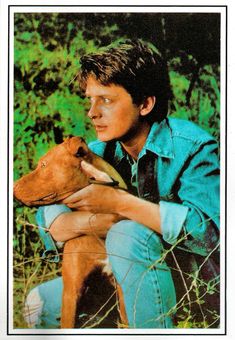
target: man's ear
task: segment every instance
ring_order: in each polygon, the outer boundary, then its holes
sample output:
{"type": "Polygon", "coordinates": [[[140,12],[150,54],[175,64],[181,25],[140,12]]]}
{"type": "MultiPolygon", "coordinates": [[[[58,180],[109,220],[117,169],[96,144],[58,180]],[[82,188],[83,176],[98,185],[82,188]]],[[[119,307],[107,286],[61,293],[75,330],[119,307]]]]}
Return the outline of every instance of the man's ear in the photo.
{"type": "Polygon", "coordinates": [[[140,115],[143,116],[144,116],[151,112],[156,102],[156,97],[154,96],[149,96],[149,98],[148,96],[140,106],[140,115]]]}

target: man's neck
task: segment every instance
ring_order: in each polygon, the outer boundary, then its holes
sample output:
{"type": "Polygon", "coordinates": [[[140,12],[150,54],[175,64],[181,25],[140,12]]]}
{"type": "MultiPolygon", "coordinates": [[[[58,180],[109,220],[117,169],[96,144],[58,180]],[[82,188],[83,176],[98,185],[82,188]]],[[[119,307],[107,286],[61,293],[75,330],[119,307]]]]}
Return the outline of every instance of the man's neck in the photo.
{"type": "Polygon", "coordinates": [[[121,143],[126,152],[134,159],[136,160],[145,143],[150,130],[150,125],[147,123],[143,124],[142,124],[138,131],[132,139],[128,141],[122,142],[121,143]]]}

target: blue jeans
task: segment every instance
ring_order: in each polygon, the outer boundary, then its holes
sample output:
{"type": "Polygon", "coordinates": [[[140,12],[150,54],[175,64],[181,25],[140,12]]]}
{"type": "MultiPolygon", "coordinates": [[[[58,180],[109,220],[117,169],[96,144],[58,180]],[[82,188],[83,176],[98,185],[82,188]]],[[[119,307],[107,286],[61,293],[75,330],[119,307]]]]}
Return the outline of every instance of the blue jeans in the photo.
{"type": "MultiPolygon", "coordinates": [[[[162,257],[164,250],[160,237],[154,232],[143,225],[133,221],[125,220],[117,223],[112,226],[107,235],[106,242],[106,248],[113,273],[117,281],[122,287],[129,328],[173,328],[174,307],[176,304],[176,296],[175,289],[170,270],[162,257]]],[[[32,326],[39,328],[54,328],[59,327],[58,312],[60,309],[62,297],[62,278],[57,279],[44,283],[34,289],[40,305],[38,316],[32,326]]],[[[29,296],[27,300],[29,317],[32,303],[29,296]]]]}

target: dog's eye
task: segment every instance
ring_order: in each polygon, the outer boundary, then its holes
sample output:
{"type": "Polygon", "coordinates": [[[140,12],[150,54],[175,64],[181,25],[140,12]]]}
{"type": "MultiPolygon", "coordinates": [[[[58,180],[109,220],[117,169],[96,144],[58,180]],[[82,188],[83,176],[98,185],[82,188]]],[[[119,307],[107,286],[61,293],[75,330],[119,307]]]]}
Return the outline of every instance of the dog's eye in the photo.
{"type": "Polygon", "coordinates": [[[46,167],[46,163],[47,162],[43,161],[41,163],[41,168],[45,168],[46,167]]]}
{"type": "Polygon", "coordinates": [[[80,146],[77,151],[75,155],[77,157],[84,157],[86,154],[87,153],[85,149],[84,151],[84,148],[81,146],[80,146]]]}

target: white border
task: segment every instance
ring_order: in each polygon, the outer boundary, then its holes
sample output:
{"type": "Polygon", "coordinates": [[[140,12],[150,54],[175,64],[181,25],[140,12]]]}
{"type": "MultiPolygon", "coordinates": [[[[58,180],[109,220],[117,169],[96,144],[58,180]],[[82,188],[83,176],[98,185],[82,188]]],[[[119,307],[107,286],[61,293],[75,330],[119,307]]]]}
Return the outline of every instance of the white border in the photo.
{"type": "Polygon", "coordinates": [[[198,7],[194,8],[189,6],[187,7],[183,7],[175,6],[171,7],[163,6],[156,7],[157,6],[146,6],[141,7],[141,6],[138,7],[133,4],[132,6],[129,5],[118,7],[119,5],[114,7],[110,6],[106,7],[98,6],[100,5],[90,7],[85,5],[79,5],[79,7],[73,7],[69,6],[61,7],[58,6],[54,7],[50,6],[46,7],[39,6],[27,7],[16,7],[12,8],[12,11],[18,13],[32,13],[36,12],[49,13],[55,12],[70,13],[95,13],[93,12],[102,13],[125,13],[123,12],[130,13],[163,13],[161,12],[170,13],[187,13],[191,12],[206,13],[221,13],[221,7],[198,7]],[[60,9],[57,12],[56,8],[60,9]]]}
{"type": "MultiPolygon", "coordinates": [[[[142,7],[138,8],[134,7],[96,7],[97,4],[91,3],[94,7],[68,7],[71,5],[83,5],[77,1],[70,1],[69,6],[63,1],[56,1],[56,7],[40,7],[44,5],[54,5],[53,1],[35,1],[35,4],[41,2],[41,5],[36,7],[11,7],[11,21],[13,12],[55,12],[59,11],[64,12],[108,12],[183,12],[220,12],[222,21],[221,30],[222,37],[221,42],[221,52],[225,51],[225,45],[226,41],[225,36],[225,8],[211,7],[209,6],[223,6],[227,4],[221,1],[207,2],[208,7],[190,7],[195,5],[189,1],[180,3],[189,7],[179,7],[173,1],[167,3],[176,7],[165,7],[165,1],[159,1],[157,5],[149,0],[149,4],[153,6],[160,5],[163,7],[142,7]],[[67,5],[66,7],[58,7],[60,5],[67,5]]],[[[6,135],[7,129],[7,118],[6,114],[7,110],[7,67],[6,52],[8,51],[7,40],[7,29],[8,25],[7,18],[8,14],[7,5],[34,5],[29,1],[23,1],[5,0],[1,5],[1,31],[5,36],[4,40],[1,38],[1,58],[4,62],[1,63],[1,108],[0,123],[1,132],[0,136],[1,154],[1,169],[1,178],[6,179],[1,182],[1,194],[3,211],[2,218],[3,225],[7,226],[8,223],[5,208],[7,208],[7,170],[6,157],[8,148],[6,135]]],[[[108,334],[112,333],[129,335],[127,333],[136,334],[162,334],[161,337],[165,334],[186,334],[186,330],[148,330],[52,330],[53,334],[108,334]]],[[[224,86],[221,86],[221,139],[222,153],[221,165],[225,164],[225,108],[223,104],[225,101],[225,66],[226,62],[224,52],[221,56],[221,82],[224,86]]],[[[9,211],[12,211],[12,201],[11,197],[12,187],[12,168],[13,140],[12,136],[13,118],[13,111],[10,109],[10,133],[9,137],[10,145],[9,198],[9,211]]],[[[50,330],[14,330],[10,321],[10,334],[22,334],[22,337],[17,335],[16,339],[26,338],[23,334],[31,334],[30,339],[37,338],[36,334],[50,335],[50,330]]],[[[3,270],[0,298],[1,306],[6,306],[7,286],[6,287],[7,275],[7,264],[5,260],[2,266],[3,270]]],[[[6,330],[7,317],[6,312],[2,311],[0,315],[0,339],[7,337],[7,328],[6,330]]],[[[11,67],[10,72],[10,84],[11,88],[10,95],[10,107],[13,108],[13,61],[11,58],[10,63],[11,67]]],[[[188,334],[219,334],[218,330],[202,330],[190,329],[188,334]]],[[[0,250],[2,255],[1,259],[6,259],[7,251],[7,245],[6,241],[1,244],[0,250]]],[[[13,218],[10,214],[9,219],[10,239],[12,239],[12,232],[13,218]]],[[[9,264],[12,269],[12,244],[10,244],[9,264]]],[[[224,197],[225,187],[224,181],[221,181],[221,197],[224,197]]],[[[10,297],[9,313],[9,319],[12,319],[12,300],[10,297]]],[[[223,217],[226,212],[224,202],[221,202],[221,211],[223,217]]],[[[7,240],[6,226],[2,232],[2,240],[7,240]]],[[[13,40],[11,35],[10,53],[13,58],[13,40]]],[[[9,281],[9,292],[12,292],[12,278],[10,274],[9,281]]],[[[131,5],[126,1],[120,0],[117,5],[131,5]]],[[[222,303],[221,317],[225,316],[224,303],[222,303]]],[[[224,179],[226,170],[223,165],[221,178],[224,179]]],[[[222,241],[221,249],[223,254],[225,254],[225,245],[222,241]]],[[[225,320],[222,320],[223,324],[221,328],[221,333],[224,333],[225,320]]],[[[221,273],[225,273],[225,267],[222,260],[221,273]]],[[[110,1],[103,0],[101,4],[110,5],[110,1]]],[[[224,225],[222,225],[222,239],[224,239],[224,225]]],[[[223,274],[221,284],[224,286],[225,278],[223,274]]],[[[135,1],[135,5],[143,6],[139,1],[135,1]]],[[[205,3],[201,1],[196,4],[205,6],[205,3]]],[[[223,292],[222,300],[223,302],[225,292],[223,292]]],[[[11,22],[11,30],[14,28],[11,22]]],[[[65,336],[60,336],[61,340],[65,336]]],[[[173,337],[178,339],[178,336],[173,337]]]]}
{"type": "MultiPolygon", "coordinates": [[[[24,12],[76,12],[80,13],[104,12],[108,13],[115,12],[142,12],[144,8],[144,12],[176,12],[180,13],[185,12],[193,12],[196,9],[187,7],[180,8],[174,7],[175,8],[155,7],[142,8],[132,7],[120,7],[116,8],[110,7],[67,7],[11,7],[10,10],[10,25],[11,29],[10,44],[10,84],[11,88],[9,101],[10,103],[10,127],[9,131],[10,151],[10,169],[13,169],[13,122],[13,67],[14,63],[13,58],[14,53],[13,38],[13,17],[14,13],[24,12]]],[[[224,322],[220,330],[216,329],[206,329],[198,331],[197,329],[183,330],[176,329],[172,330],[167,329],[167,330],[139,330],[135,329],[131,330],[122,329],[124,330],[116,329],[112,330],[106,329],[101,330],[93,329],[89,330],[85,329],[73,330],[53,330],[53,334],[61,334],[61,332],[68,334],[137,334],[186,334],[184,333],[193,334],[224,334],[224,322]]],[[[14,329],[12,325],[13,315],[13,302],[10,294],[9,315],[9,320],[10,324],[9,331],[10,334],[50,334],[50,331],[46,330],[22,330],[14,329]]],[[[225,20],[225,10],[218,7],[209,9],[211,8],[202,8],[196,7],[197,12],[221,12],[221,19],[223,16],[223,23],[225,20]]],[[[11,271],[9,272],[9,292],[11,292],[13,285],[11,271]]],[[[13,171],[10,171],[9,175],[9,191],[12,192],[12,175],[13,171]]],[[[10,256],[9,258],[10,268],[12,268],[12,244],[10,244],[10,256]]],[[[9,215],[9,226],[13,225],[13,216],[9,215]]],[[[12,211],[12,200],[10,195],[9,204],[9,211],[12,211]]],[[[10,240],[13,240],[12,227],[10,230],[10,240]]],[[[224,109],[222,105],[221,110],[221,116],[224,117],[224,109]]],[[[225,42],[224,38],[220,41],[225,42]]],[[[220,313],[223,317],[224,312],[220,313]]],[[[224,35],[224,31],[222,31],[222,36],[224,35]]],[[[220,103],[224,103],[222,99],[220,103]]],[[[223,308],[223,303],[221,305],[223,308]]]]}

